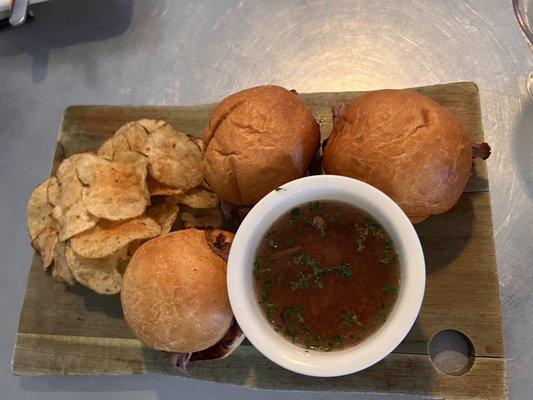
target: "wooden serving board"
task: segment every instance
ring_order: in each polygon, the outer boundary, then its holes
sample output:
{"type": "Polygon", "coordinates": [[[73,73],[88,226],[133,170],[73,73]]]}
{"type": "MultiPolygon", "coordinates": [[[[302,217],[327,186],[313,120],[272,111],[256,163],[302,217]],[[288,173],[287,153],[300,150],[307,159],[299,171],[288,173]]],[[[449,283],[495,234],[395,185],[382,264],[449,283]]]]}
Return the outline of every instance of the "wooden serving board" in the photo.
{"type": "MultiPolygon", "coordinates": [[[[415,394],[438,398],[502,398],[506,396],[504,356],[497,270],[494,248],[489,189],[485,162],[478,162],[476,170],[457,205],[449,212],[428,219],[416,227],[424,249],[427,265],[427,288],[421,312],[411,332],[390,356],[363,372],[339,378],[314,378],[297,375],[274,365],[246,342],[225,360],[193,362],[189,367],[190,374],[194,378],[258,388],[274,389],[415,394]],[[471,370],[460,376],[447,375],[435,369],[428,355],[428,344],[433,335],[444,329],[457,329],[472,341],[474,362],[471,370]]],[[[30,271],[14,352],[13,373],[20,375],[60,375],[158,373],[177,374],[162,353],[144,347],[132,336],[123,320],[119,297],[99,295],[79,286],[68,288],[55,282],[41,270],[40,257],[34,256],[30,271]]],[[[165,119],[182,132],[200,135],[214,104],[188,107],[72,106],[66,109],[60,131],[52,171],[64,157],[80,152],[95,149],[124,123],[141,118],[165,119]]],[[[460,119],[471,137],[482,141],[483,135],[478,89],[474,83],[454,83],[411,89],[433,98],[460,119]]],[[[299,94],[321,124],[322,137],[326,137],[331,130],[331,106],[338,101],[348,101],[358,96],[361,92],[299,94]]]]}

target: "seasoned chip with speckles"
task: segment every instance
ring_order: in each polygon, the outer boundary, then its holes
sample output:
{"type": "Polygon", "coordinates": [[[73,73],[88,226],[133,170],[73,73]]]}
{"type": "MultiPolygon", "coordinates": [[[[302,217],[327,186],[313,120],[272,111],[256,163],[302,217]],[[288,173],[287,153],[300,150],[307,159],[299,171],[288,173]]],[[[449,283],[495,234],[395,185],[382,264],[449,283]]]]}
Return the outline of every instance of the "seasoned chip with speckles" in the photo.
{"type": "Polygon", "coordinates": [[[57,190],[53,182],[49,185],[48,196],[54,207],[52,215],[58,222],[60,226],[59,240],[64,241],[77,234],[95,226],[100,218],[89,213],[82,200],[82,194],[83,186],[78,178],[77,171],[77,167],[82,163],[93,158],[95,154],[89,153],[82,153],[73,155],[62,162],[59,167],[56,173],[57,181],[57,190]]]}
{"type": "Polygon", "coordinates": [[[70,243],[71,248],[79,255],[86,258],[100,258],[112,255],[119,250],[126,247],[130,242],[140,239],[146,239],[158,236],[161,232],[161,226],[153,219],[145,215],[140,217],[131,219],[124,221],[116,221],[102,220],[92,229],[81,233],[71,238],[70,243]]]}
{"type": "Polygon", "coordinates": [[[58,234],[57,230],[53,228],[47,227],[42,230],[32,242],[32,246],[40,253],[43,263],[43,268],[46,272],[52,263],[54,254],[54,249],[58,241],[58,234]]]}
{"type": "Polygon", "coordinates": [[[137,121],[137,122],[145,128],[149,132],[151,132],[164,125],[168,123],[162,120],[146,119],[142,119],[137,121]]]}
{"type": "Polygon", "coordinates": [[[194,142],[186,135],[176,130],[170,125],[165,123],[152,130],[147,139],[143,153],[147,155],[149,160],[149,173],[158,181],[168,186],[185,191],[189,190],[201,184],[204,176],[204,169],[202,152],[198,145],[194,142]]]}
{"type": "Polygon", "coordinates": [[[53,258],[52,276],[56,281],[70,285],[74,285],[75,281],[68,267],[68,262],[66,258],[66,242],[62,241],[57,244],[54,249],[53,258]]]}
{"type": "Polygon", "coordinates": [[[66,258],[68,263],[68,267],[72,275],[77,282],[100,294],[111,295],[119,293],[122,287],[122,276],[119,271],[128,261],[127,248],[122,249],[111,255],[103,258],[93,259],[81,257],[67,243],[66,252],[66,258]]]}
{"type": "Polygon", "coordinates": [[[136,217],[143,213],[149,201],[149,192],[146,184],[147,164],[145,157],[134,158],[137,161],[120,161],[112,162],[96,156],[92,156],[79,165],[77,169],[79,179],[85,186],[82,191],[83,202],[90,213],[98,217],[116,221],[136,217]]]}
{"type": "Polygon", "coordinates": [[[179,196],[185,193],[180,189],[176,189],[159,182],[152,177],[153,176],[147,175],[147,184],[149,192],[151,196],[179,196]]]}
{"type": "Polygon", "coordinates": [[[48,190],[47,192],[48,196],[48,200],[51,205],[54,206],[56,205],[59,197],[59,183],[56,177],[54,176],[49,179],[48,190]]]}
{"type": "Polygon", "coordinates": [[[192,208],[215,208],[219,206],[219,199],[217,195],[207,190],[199,188],[201,189],[193,189],[185,194],[178,196],[172,196],[180,204],[184,204],[192,208]]]}
{"type": "Polygon", "coordinates": [[[141,152],[144,148],[146,139],[148,135],[148,129],[139,121],[134,121],[126,124],[117,130],[113,136],[108,139],[102,144],[97,153],[100,156],[110,161],[116,161],[121,157],[121,153],[134,152],[141,152]]]}
{"type": "Polygon", "coordinates": [[[30,239],[35,240],[40,233],[46,228],[52,228],[58,231],[58,227],[57,223],[52,216],[53,207],[48,198],[48,189],[51,179],[48,179],[34,189],[28,201],[27,208],[27,222],[30,239]]]}

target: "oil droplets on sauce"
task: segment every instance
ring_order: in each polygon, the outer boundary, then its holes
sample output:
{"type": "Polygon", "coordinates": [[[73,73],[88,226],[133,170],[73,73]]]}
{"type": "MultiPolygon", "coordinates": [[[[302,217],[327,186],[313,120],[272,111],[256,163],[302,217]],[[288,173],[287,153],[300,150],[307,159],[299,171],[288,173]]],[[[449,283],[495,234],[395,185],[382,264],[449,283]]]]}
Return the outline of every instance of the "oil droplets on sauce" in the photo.
{"type": "Polygon", "coordinates": [[[396,300],[400,279],[400,269],[395,250],[389,237],[377,222],[353,206],[341,202],[325,201],[315,201],[295,208],[275,222],[263,240],[256,255],[254,266],[255,293],[265,316],[275,329],[293,342],[305,348],[328,351],[354,346],[368,337],[381,326],[391,311],[396,300]]]}

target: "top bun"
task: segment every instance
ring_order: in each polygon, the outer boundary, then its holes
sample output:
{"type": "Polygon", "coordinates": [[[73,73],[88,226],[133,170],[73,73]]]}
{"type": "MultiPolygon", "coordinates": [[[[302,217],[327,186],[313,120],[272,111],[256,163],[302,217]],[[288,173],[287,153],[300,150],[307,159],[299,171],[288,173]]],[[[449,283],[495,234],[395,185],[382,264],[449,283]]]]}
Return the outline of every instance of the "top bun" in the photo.
{"type": "Polygon", "coordinates": [[[324,152],[324,169],[326,173],[348,176],[368,183],[378,188],[395,200],[413,222],[418,222],[430,215],[445,212],[457,202],[470,175],[473,157],[471,141],[458,120],[449,112],[433,100],[413,92],[400,90],[381,90],[360,96],[347,106],[342,113],[334,122],[333,130],[324,152]]]}
{"type": "Polygon", "coordinates": [[[205,158],[206,172],[206,179],[213,190],[226,201],[238,205],[252,205],[278,186],[303,176],[319,146],[320,136],[319,126],[311,113],[295,94],[279,86],[267,85],[240,91],[224,99],[213,111],[203,134],[206,150],[205,158]]]}
{"type": "Polygon", "coordinates": [[[124,274],[121,298],[125,319],[134,335],[149,347],[170,352],[194,352],[206,349],[217,343],[229,329],[233,316],[227,293],[226,280],[226,261],[213,251],[213,246],[217,246],[222,242],[216,237],[221,235],[226,243],[233,239],[233,234],[222,231],[204,231],[192,229],[174,232],[151,240],[142,245],[134,254],[129,263],[124,274]],[[207,242],[211,238],[217,238],[217,243],[207,242]]]}

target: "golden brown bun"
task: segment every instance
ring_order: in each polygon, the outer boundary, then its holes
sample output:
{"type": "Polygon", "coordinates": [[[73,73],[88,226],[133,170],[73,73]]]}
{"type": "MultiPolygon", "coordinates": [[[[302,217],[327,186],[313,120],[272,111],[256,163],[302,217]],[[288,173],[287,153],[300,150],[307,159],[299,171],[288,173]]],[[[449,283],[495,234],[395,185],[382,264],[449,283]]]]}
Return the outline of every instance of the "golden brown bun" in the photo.
{"type": "Polygon", "coordinates": [[[226,201],[238,205],[252,205],[278,186],[303,176],[313,156],[319,147],[320,135],[319,126],[311,113],[295,94],[279,86],[267,85],[240,91],[224,99],[212,112],[208,125],[204,130],[203,137],[206,147],[205,161],[206,167],[206,179],[214,191],[226,201]]]}
{"type": "Polygon", "coordinates": [[[336,119],[324,153],[324,169],[326,173],[347,176],[364,181],[378,188],[395,200],[413,222],[419,222],[429,215],[445,212],[457,202],[471,173],[472,157],[471,142],[459,121],[449,112],[433,100],[413,92],[398,90],[381,90],[361,96],[348,105],[340,117],[336,119]]]}
{"type": "MultiPolygon", "coordinates": [[[[188,229],[171,233],[148,241],[136,251],[128,265],[124,277],[121,298],[125,319],[135,336],[149,347],[170,352],[193,352],[206,349],[218,342],[225,334],[230,326],[233,316],[228,299],[226,283],[226,262],[212,251],[206,239],[205,231],[188,229]]],[[[222,232],[232,241],[233,233],[222,232]]]]}

